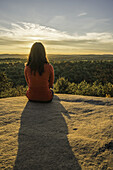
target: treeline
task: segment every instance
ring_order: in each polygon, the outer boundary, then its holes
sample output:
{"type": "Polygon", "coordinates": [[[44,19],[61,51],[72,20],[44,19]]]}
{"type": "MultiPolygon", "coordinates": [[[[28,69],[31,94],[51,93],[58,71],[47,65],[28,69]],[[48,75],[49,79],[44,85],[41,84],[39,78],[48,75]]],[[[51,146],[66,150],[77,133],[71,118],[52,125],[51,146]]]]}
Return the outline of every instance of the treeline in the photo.
{"type": "Polygon", "coordinates": [[[8,78],[7,77],[5,73],[6,72],[0,72],[0,98],[7,97],[12,97],[25,95],[27,90],[27,87],[23,86],[24,85],[19,85],[14,87],[13,82],[10,82],[12,81],[8,78]]]}
{"type": "Polygon", "coordinates": [[[70,82],[79,83],[85,80],[88,83],[92,83],[98,80],[98,81],[102,83],[102,84],[107,83],[109,82],[113,84],[113,61],[73,61],[71,62],[59,62],[53,63],[54,68],[55,70],[55,74],[56,80],[60,77],[64,77],[70,81],[70,82]]]}
{"type": "Polygon", "coordinates": [[[100,82],[98,80],[96,81],[92,84],[87,83],[85,80],[77,84],[75,83],[70,83],[67,78],[66,80],[64,77],[60,77],[62,78],[59,78],[56,82],[54,86],[54,89],[56,93],[61,93],[66,94],[64,93],[71,94],[79,95],[94,96],[109,97],[113,97],[113,84],[109,83],[105,83],[104,85],[100,82]]]}
{"type": "MultiPolygon", "coordinates": [[[[63,61],[59,59],[58,60],[54,60],[50,57],[50,62],[53,66],[55,71],[55,83],[54,88],[55,86],[55,92],[60,93],[78,94],[82,95],[103,96],[113,96],[113,61],[104,61],[100,60],[84,61],[77,60],[67,61],[63,61]]],[[[0,97],[16,96],[21,95],[25,95],[26,89],[27,89],[26,82],[24,76],[24,70],[26,59],[12,58],[6,58],[0,60],[0,85],[1,83],[0,90],[0,97]],[[6,88],[4,84],[8,85],[6,88]]]]}
{"type": "Polygon", "coordinates": [[[9,81],[11,81],[13,83],[12,87],[16,87],[22,85],[23,85],[25,88],[26,84],[24,76],[24,70],[26,59],[14,58],[4,58],[6,59],[1,59],[0,62],[0,70],[1,74],[3,71],[6,75],[9,81]]]}

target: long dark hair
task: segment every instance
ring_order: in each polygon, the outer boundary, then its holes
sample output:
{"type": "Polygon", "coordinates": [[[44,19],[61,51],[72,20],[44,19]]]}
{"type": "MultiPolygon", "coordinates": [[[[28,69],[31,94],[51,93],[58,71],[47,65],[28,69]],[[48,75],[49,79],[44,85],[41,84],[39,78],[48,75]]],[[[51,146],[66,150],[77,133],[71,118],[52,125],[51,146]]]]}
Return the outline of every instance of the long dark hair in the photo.
{"type": "Polygon", "coordinates": [[[40,76],[41,76],[44,71],[44,65],[45,63],[49,63],[49,61],[46,55],[45,49],[42,43],[41,42],[37,42],[32,45],[30,53],[28,57],[28,60],[26,65],[30,67],[31,69],[31,75],[33,70],[34,72],[34,76],[36,73],[37,70],[40,76]]]}

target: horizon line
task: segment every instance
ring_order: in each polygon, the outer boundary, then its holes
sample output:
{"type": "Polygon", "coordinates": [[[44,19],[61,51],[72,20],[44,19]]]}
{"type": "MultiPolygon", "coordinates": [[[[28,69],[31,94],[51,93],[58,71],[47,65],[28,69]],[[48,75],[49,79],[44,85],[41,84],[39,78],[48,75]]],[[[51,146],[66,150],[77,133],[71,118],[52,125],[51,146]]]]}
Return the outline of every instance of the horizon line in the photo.
{"type": "MultiPolygon", "coordinates": [[[[68,54],[62,53],[64,54],[58,53],[60,54],[53,53],[49,53],[45,55],[113,55],[113,53],[78,53],[72,54],[68,54]]],[[[0,55],[28,55],[26,56],[30,55],[26,53],[27,54],[21,53],[0,53],[0,55]]]]}

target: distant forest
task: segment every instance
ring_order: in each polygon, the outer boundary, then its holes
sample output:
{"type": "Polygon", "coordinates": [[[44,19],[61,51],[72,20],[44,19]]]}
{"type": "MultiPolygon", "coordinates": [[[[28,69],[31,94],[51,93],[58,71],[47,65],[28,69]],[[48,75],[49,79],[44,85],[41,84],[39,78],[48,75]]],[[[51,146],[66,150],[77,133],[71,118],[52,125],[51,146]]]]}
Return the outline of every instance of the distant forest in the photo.
{"type": "MultiPolygon", "coordinates": [[[[53,65],[55,73],[54,91],[57,93],[64,93],[82,95],[100,96],[105,97],[113,97],[113,55],[48,55],[49,60],[52,65],[53,65]]],[[[24,70],[25,64],[27,60],[27,56],[21,55],[11,55],[3,54],[5,55],[0,55],[0,97],[7,97],[14,96],[25,95],[27,89],[27,85],[24,76],[24,70]]]]}

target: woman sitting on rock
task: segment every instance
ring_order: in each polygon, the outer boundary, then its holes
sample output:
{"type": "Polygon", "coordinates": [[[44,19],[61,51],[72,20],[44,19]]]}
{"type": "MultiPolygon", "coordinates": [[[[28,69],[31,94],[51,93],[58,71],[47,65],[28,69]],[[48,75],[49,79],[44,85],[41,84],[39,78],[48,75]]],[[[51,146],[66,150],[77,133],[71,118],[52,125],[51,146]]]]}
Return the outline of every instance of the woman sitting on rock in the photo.
{"type": "Polygon", "coordinates": [[[54,80],[54,70],[52,65],[48,63],[50,62],[49,61],[46,55],[45,49],[42,43],[38,42],[37,42],[35,43],[34,43],[31,49],[28,59],[27,64],[26,64],[24,72],[26,81],[28,85],[28,89],[26,94],[27,98],[31,101],[45,102],[49,102],[52,101],[53,97],[53,89],[52,91],[54,80]]]}

